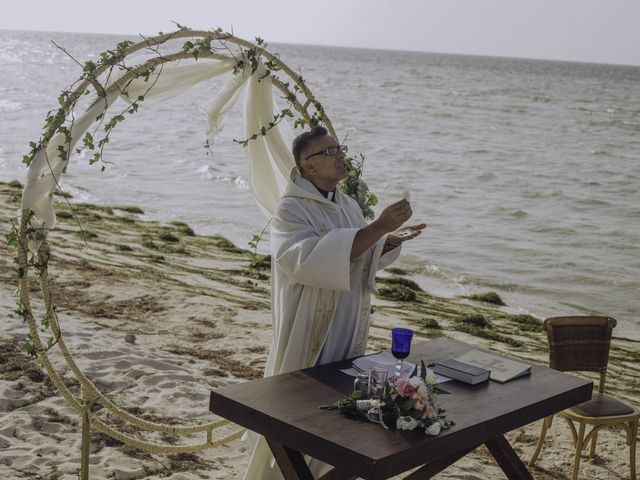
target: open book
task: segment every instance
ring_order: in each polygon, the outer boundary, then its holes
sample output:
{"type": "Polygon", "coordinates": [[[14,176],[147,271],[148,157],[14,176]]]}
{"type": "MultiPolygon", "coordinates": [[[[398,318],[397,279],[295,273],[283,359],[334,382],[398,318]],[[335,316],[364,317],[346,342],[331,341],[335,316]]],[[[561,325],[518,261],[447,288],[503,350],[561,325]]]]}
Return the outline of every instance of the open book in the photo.
{"type": "Polygon", "coordinates": [[[478,350],[473,350],[463,355],[455,358],[455,360],[485,369],[490,371],[489,379],[502,383],[530,373],[531,371],[531,365],[505,358],[478,350]]]}
{"type": "MultiPolygon", "coordinates": [[[[396,360],[389,351],[383,351],[378,353],[359,357],[353,360],[352,364],[352,368],[342,370],[340,371],[352,376],[356,376],[360,372],[368,372],[370,368],[374,367],[387,369],[389,378],[390,377],[396,374],[395,371],[396,360]]],[[[416,365],[407,361],[403,362],[402,376],[409,377],[416,365]]],[[[437,383],[442,383],[451,379],[437,374],[436,373],[437,383]]],[[[431,369],[427,369],[427,373],[434,373],[431,369]]]]}

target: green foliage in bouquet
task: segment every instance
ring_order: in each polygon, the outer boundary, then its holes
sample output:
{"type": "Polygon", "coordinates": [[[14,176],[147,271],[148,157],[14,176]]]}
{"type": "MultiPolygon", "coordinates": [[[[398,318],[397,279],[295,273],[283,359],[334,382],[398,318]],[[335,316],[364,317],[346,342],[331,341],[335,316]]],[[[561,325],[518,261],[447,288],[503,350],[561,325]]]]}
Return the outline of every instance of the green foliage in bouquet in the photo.
{"type": "Polygon", "coordinates": [[[397,376],[391,377],[386,385],[386,392],[382,399],[367,399],[365,392],[357,390],[347,397],[332,404],[319,407],[328,410],[336,410],[348,416],[363,417],[373,422],[379,423],[385,428],[394,428],[402,430],[413,430],[417,428],[424,428],[425,433],[429,435],[438,435],[442,429],[448,429],[454,422],[447,419],[445,410],[439,407],[437,401],[438,394],[448,393],[437,387],[437,379],[433,374],[429,374],[422,360],[420,368],[416,367],[408,378],[397,376]]]}

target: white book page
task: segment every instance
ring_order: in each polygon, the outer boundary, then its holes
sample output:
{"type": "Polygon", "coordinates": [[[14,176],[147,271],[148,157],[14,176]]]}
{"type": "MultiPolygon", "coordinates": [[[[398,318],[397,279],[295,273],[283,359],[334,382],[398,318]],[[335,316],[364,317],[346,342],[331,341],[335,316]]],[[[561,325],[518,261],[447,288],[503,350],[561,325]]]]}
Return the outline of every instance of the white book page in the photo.
{"type": "MultiPolygon", "coordinates": [[[[385,351],[357,358],[352,362],[357,368],[352,368],[341,370],[342,372],[355,377],[360,371],[367,372],[373,367],[387,369],[389,378],[390,377],[395,375],[395,370],[396,360],[390,352],[385,351]]],[[[401,374],[408,377],[413,371],[415,367],[415,364],[405,361],[404,360],[401,374]]],[[[450,378],[439,375],[433,372],[433,370],[427,368],[427,373],[435,375],[438,380],[438,383],[442,383],[451,380],[450,378]]]]}
{"type": "Polygon", "coordinates": [[[486,369],[490,371],[490,379],[503,383],[510,380],[518,377],[527,373],[531,370],[531,365],[508,359],[477,350],[473,350],[465,354],[456,358],[456,360],[486,369]]]}

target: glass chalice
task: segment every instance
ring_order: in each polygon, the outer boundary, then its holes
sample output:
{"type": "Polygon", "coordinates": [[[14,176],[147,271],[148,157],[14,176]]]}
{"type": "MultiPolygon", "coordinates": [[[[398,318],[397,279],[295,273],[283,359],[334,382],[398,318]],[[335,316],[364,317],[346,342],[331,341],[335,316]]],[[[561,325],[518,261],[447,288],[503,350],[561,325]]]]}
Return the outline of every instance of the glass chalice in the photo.
{"type": "Polygon", "coordinates": [[[395,376],[402,376],[402,371],[404,360],[410,353],[411,343],[413,334],[413,330],[405,328],[392,328],[392,354],[397,360],[395,367],[395,376]]]}

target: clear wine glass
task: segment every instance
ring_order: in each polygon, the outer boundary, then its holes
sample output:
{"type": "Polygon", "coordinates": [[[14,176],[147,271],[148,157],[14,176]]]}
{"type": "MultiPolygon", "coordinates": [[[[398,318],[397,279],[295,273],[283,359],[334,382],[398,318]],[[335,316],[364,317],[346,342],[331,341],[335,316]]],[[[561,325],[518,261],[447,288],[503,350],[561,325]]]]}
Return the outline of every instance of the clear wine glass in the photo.
{"type": "Polygon", "coordinates": [[[405,328],[392,328],[392,354],[397,360],[395,367],[395,372],[396,376],[401,376],[404,359],[408,356],[410,352],[413,330],[405,328]]]}

